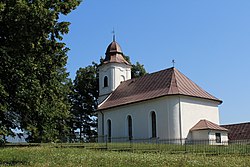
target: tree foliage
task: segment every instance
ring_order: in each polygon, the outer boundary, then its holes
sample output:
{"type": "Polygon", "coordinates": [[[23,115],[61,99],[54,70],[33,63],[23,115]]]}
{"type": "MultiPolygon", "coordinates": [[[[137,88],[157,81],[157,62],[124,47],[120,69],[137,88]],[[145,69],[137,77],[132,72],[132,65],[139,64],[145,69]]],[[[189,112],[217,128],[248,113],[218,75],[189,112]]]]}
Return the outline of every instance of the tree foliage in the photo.
{"type": "Polygon", "coordinates": [[[31,142],[52,141],[59,140],[61,136],[67,133],[67,127],[65,122],[70,118],[69,107],[67,96],[69,91],[67,75],[65,67],[67,60],[67,54],[68,48],[60,41],[63,39],[62,35],[68,33],[69,29],[69,22],[61,22],[58,20],[60,14],[66,15],[76,8],[80,2],[79,0],[50,0],[1,0],[0,3],[0,92],[0,134],[8,135],[11,134],[13,129],[17,128],[26,131],[29,135],[28,140],[31,142]]]}
{"type": "Polygon", "coordinates": [[[136,78],[146,75],[147,73],[145,69],[143,64],[141,64],[138,62],[135,63],[137,64],[133,64],[131,70],[131,76],[132,78],[136,78]]]}
{"type": "Polygon", "coordinates": [[[127,61],[131,64],[132,64],[131,73],[131,78],[136,78],[146,75],[147,73],[145,69],[143,64],[141,64],[138,62],[137,62],[134,64],[131,63],[130,58],[129,56],[124,56],[124,57],[126,60],[127,61]]]}
{"type": "Polygon", "coordinates": [[[80,68],[76,73],[76,76],[74,82],[72,94],[71,98],[72,100],[72,107],[71,111],[73,115],[74,127],[73,125],[73,130],[79,129],[80,131],[80,137],[85,137],[85,138],[96,134],[95,128],[96,130],[97,124],[96,119],[93,117],[95,112],[97,108],[98,102],[97,103],[98,97],[98,88],[99,90],[98,84],[97,65],[98,64],[94,63],[93,64],[88,66],[84,68],[80,68]]]}

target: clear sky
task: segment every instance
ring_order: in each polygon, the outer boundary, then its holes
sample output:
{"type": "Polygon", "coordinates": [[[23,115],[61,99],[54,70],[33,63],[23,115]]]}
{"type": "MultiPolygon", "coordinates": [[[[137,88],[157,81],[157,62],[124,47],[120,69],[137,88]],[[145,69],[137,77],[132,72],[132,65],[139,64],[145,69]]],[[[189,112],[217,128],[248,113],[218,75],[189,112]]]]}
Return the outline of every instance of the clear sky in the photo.
{"type": "Polygon", "coordinates": [[[168,68],[172,66],[172,58],[176,61],[175,67],[205,90],[223,101],[222,105],[220,105],[220,120],[221,124],[248,122],[250,121],[250,19],[250,0],[85,0],[77,9],[67,16],[60,19],[71,22],[70,33],[64,36],[64,41],[70,49],[67,68],[70,73],[70,77],[74,79],[75,73],[80,67],[84,67],[91,64],[92,61],[99,62],[100,57],[105,55],[106,48],[112,40],[112,30],[114,26],[116,33],[116,41],[120,44],[125,55],[129,55],[133,63],[137,61],[144,65],[148,73],[168,68]]]}

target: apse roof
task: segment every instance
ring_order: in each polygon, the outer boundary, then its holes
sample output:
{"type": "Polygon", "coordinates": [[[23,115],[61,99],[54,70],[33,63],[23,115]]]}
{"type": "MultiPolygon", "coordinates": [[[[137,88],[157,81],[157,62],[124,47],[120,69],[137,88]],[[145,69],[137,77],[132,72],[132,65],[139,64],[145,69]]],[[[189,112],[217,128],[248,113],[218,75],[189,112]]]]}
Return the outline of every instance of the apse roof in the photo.
{"type": "Polygon", "coordinates": [[[228,129],[221,127],[218,125],[214,123],[204,119],[205,120],[201,120],[195,125],[190,129],[190,131],[203,130],[215,130],[224,131],[228,131],[228,129]]]}
{"type": "Polygon", "coordinates": [[[98,109],[101,110],[115,107],[133,103],[152,99],[165,96],[176,95],[182,95],[200,98],[212,100],[217,102],[222,103],[222,101],[205,91],[179,71],[173,67],[168,69],[167,69],[143,76],[139,78],[133,79],[128,80],[121,83],[111,95],[102,103],[100,105],[98,109]]]}

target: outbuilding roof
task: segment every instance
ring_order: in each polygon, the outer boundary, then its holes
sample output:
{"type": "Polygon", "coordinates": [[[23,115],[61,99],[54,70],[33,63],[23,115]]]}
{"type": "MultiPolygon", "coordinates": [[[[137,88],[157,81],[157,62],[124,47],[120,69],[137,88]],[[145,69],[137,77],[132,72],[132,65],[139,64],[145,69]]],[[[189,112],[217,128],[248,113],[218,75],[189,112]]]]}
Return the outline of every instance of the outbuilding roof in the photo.
{"type": "Polygon", "coordinates": [[[111,93],[107,100],[100,104],[99,108],[97,109],[102,110],[119,106],[133,103],[148,100],[165,96],[176,95],[181,95],[194,97],[206,99],[216,101],[222,104],[222,101],[205,91],[179,71],[173,67],[167,69],[150,74],[148,74],[142,77],[125,81],[120,84],[115,91],[111,93]]]}
{"type": "Polygon", "coordinates": [[[190,129],[190,131],[205,130],[215,130],[224,131],[228,131],[227,129],[220,126],[214,123],[204,119],[205,120],[201,120],[195,125],[190,129]]]}

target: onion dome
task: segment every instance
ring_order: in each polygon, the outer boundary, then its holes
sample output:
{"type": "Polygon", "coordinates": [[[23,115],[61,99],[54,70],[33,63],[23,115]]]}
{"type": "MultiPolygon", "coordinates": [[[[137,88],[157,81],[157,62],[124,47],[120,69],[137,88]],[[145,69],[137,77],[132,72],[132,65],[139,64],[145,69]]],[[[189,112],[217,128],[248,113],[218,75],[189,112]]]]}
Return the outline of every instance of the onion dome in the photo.
{"type": "Polygon", "coordinates": [[[103,63],[105,64],[110,63],[124,63],[128,65],[131,65],[124,59],[123,54],[123,53],[120,46],[115,40],[115,39],[112,40],[114,41],[110,43],[106,50],[106,55],[103,63]]]}
{"type": "Polygon", "coordinates": [[[122,54],[122,51],[120,45],[115,41],[114,41],[110,43],[106,51],[106,54],[114,53],[118,53],[122,54]]]}

